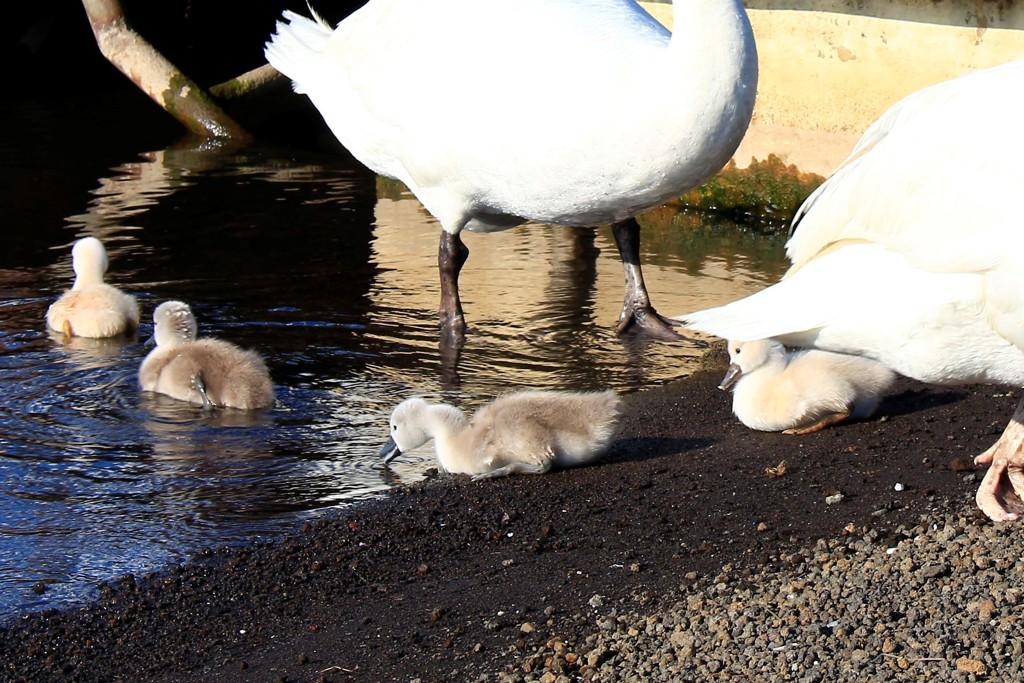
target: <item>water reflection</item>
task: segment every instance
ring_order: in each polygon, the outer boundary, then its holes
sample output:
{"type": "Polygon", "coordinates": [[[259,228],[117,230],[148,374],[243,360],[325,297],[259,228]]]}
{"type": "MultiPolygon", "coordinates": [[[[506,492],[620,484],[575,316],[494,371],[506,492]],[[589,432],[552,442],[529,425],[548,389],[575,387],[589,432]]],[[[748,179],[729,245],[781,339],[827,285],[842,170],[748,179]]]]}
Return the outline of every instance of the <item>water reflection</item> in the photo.
{"type": "MultiPolygon", "coordinates": [[[[85,205],[68,216],[57,240],[48,230],[18,236],[18,253],[47,267],[11,264],[0,272],[0,616],[88,596],[96,582],[127,572],[142,573],[175,562],[196,548],[274,534],[313,512],[420,478],[433,463],[428,448],[383,471],[376,456],[392,406],[411,394],[441,398],[471,409],[510,387],[592,388],[609,386],[628,392],[688,374],[699,352],[685,345],[618,340],[612,332],[622,297],[622,269],[609,229],[590,231],[529,225],[499,234],[464,236],[472,255],[460,278],[469,331],[457,364],[438,350],[437,224],[410,195],[330,158],[273,149],[233,149],[183,144],[131,158],[100,178],[85,205]],[[44,329],[45,308],[73,281],[69,245],[86,234],[104,239],[110,256],[109,282],[139,297],[144,312],[140,339],[149,335],[154,306],[172,297],[191,304],[203,335],[217,335],[264,354],[277,388],[277,401],[270,411],[205,413],[201,408],[137,391],[136,371],[146,351],[140,340],[67,340],[44,329]]],[[[664,312],[680,312],[739,297],[777,278],[783,266],[780,244],[776,264],[751,268],[742,254],[721,253],[713,231],[680,246],[670,234],[645,233],[644,269],[652,296],[664,312]]],[[[82,185],[79,170],[51,176],[49,184],[82,185]]]]}

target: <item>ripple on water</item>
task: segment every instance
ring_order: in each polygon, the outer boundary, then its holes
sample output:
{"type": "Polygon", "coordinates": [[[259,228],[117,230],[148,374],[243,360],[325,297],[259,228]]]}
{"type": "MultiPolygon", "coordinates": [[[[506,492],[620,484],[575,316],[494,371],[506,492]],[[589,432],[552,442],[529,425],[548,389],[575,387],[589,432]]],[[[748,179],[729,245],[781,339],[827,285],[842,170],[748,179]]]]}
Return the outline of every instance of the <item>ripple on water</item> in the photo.
{"type": "MultiPolygon", "coordinates": [[[[377,457],[393,406],[411,394],[451,402],[469,411],[507,390],[523,387],[633,391],[689,374],[700,352],[688,346],[617,339],[611,331],[622,300],[622,271],[609,230],[566,230],[534,225],[492,235],[465,237],[472,253],[460,278],[469,329],[464,346],[454,350],[438,347],[437,225],[408,194],[377,196],[373,179],[352,169],[265,150],[220,156],[176,149],[136,155],[101,177],[68,177],[69,197],[96,186],[86,205],[52,219],[66,228],[19,233],[0,258],[0,620],[23,610],[70,603],[91,596],[97,583],[127,572],[139,574],[171,566],[199,548],[272,536],[325,509],[420,479],[435,460],[429,445],[384,468],[377,457]],[[265,357],[278,390],[276,404],[267,411],[204,411],[199,407],[138,391],[136,375],[155,305],[170,298],[191,304],[203,335],[215,335],[257,350],[265,357]],[[44,329],[45,308],[72,280],[68,246],[84,233],[103,238],[110,254],[109,281],[137,295],[144,315],[139,339],[70,341],[44,329]]],[[[704,252],[644,264],[652,298],[666,314],[694,310],[746,294],[771,275],[745,271],[743,259],[718,259],[711,239],[704,252]]]]}

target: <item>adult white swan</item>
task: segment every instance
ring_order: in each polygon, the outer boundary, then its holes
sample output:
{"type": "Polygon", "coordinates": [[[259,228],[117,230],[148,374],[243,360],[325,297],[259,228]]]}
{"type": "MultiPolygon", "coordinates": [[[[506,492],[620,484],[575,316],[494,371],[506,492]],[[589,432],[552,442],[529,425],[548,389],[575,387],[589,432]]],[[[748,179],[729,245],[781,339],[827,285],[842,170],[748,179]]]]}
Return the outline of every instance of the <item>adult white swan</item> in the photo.
{"type": "MultiPolygon", "coordinates": [[[[910,377],[933,383],[993,382],[1024,387],[1024,219],[1017,202],[1024,188],[1024,125],[1024,60],[974,73],[918,91],[893,106],[866,131],[847,160],[799,209],[787,250],[793,265],[781,282],[736,303],[680,317],[690,327],[739,341],[773,337],[787,344],[869,356],[910,377]]],[[[979,506],[993,520],[1016,519],[1006,493],[1024,494],[1024,401],[995,445],[975,460],[991,465],[976,495],[979,506]]]]}
{"type": "Polygon", "coordinates": [[[632,217],[704,182],[728,161],[746,131],[752,113],[757,81],[757,59],[752,31],[741,0],[676,0],[671,34],[632,0],[372,0],[334,28],[288,11],[265,49],[268,61],[308,95],[340,142],[373,171],[403,181],[440,223],[441,328],[459,333],[465,328],[457,277],[468,254],[459,232],[504,230],[528,220],[568,226],[592,226],[611,223],[626,273],[626,297],[618,325],[620,332],[635,323],[661,336],[676,337],[668,322],[651,308],[639,262],[639,227],[632,217]]]}

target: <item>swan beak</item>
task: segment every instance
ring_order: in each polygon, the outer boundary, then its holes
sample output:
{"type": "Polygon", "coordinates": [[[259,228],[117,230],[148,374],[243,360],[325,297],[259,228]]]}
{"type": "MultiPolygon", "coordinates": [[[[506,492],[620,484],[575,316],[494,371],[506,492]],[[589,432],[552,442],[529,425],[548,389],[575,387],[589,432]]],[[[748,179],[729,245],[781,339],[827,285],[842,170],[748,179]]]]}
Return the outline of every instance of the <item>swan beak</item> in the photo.
{"type": "Polygon", "coordinates": [[[384,458],[384,463],[388,464],[402,454],[401,451],[392,437],[390,437],[381,449],[378,456],[384,458]]]}
{"type": "Polygon", "coordinates": [[[721,382],[718,386],[719,389],[725,391],[731,388],[742,375],[742,371],[738,364],[731,364],[728,368],[721,382]]]}

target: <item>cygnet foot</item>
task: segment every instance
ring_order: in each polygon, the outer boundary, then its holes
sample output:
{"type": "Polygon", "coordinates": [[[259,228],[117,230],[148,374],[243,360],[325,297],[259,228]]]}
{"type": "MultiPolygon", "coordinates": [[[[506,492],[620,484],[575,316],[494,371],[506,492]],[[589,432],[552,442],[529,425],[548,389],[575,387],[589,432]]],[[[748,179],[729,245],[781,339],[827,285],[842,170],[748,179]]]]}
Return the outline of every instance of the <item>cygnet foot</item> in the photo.
{"type": "Polygon", "coordinates": [[[217,406],[209,397],[205,383],[201,376],[197,375],[192,378],[192,388],[201,396],[204,411],[213,411],[217,406]]]}
{"type": "Polygon", "coordinates": [[[472,476],[472,480],[475,481],[506,476],[514,474],[544,474],[550,470],[553,457],[552,455],[550,459],[546,460],[542,463],[534,464],[536,463],[514,462],[509,464],[484,473],[477,474],[472,476]]]}
{"type": "Polygon", "coordinates": [[[829,426],[840,423],[848,419],[851,414],[850,410],[843,412],[831,413],[823,416],[815,422],[807,426],[795,427],[789,429],[783,430],[783,434],[792,435],[804,435],[820,431],[829,426]]]}

